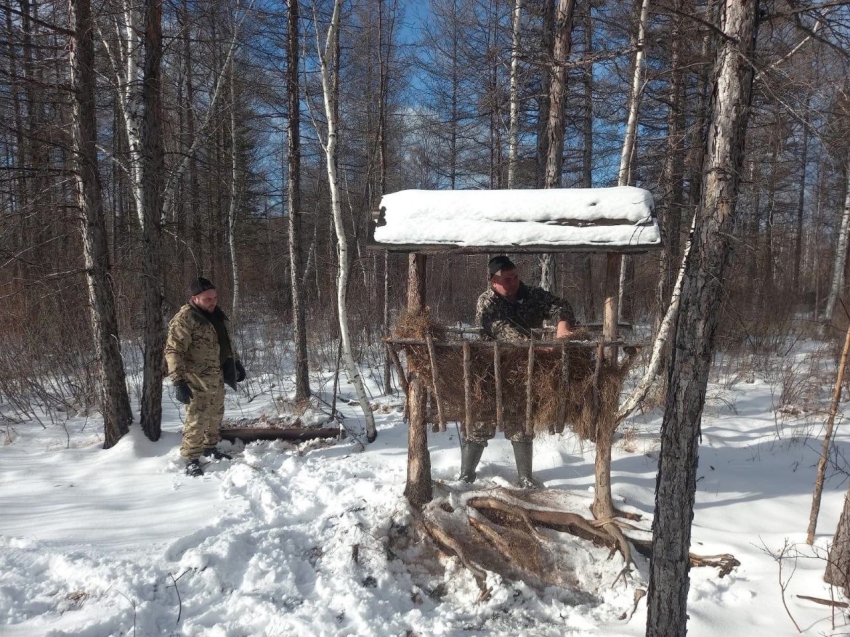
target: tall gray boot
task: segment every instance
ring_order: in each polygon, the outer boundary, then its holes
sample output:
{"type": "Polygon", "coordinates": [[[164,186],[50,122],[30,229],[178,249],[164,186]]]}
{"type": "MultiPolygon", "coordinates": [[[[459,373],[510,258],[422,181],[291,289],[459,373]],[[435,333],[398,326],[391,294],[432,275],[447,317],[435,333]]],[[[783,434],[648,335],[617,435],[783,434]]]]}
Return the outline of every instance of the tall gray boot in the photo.
{"type": "Polygon", "coordinates": [[[512,441],[518,476],[518,486],[529,489],[536,488],[542,488],[543,485],[532,477],[533,441],[518,442],[512,441]]]}
{"type": "Polygon", "coordinates": [[[459,479],[468,483],[474,482],[476,478],[476,469],[484,450],[485,446],[475,442],[466,440],[462,442],[462,458],[461,471],[459,479]]]}

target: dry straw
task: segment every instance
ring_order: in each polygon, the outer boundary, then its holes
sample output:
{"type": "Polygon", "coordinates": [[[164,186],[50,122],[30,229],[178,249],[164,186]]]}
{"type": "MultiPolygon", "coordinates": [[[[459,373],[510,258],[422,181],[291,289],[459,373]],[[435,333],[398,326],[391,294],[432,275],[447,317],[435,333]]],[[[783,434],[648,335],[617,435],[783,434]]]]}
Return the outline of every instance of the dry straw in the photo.
{"type": "MultiPolygon", "coordinates": [[[[547,348],[539,347],[535,349],[531,391],[531,417],[535,434],[562,431],[565,425],[584,440],[596,441],[600,433],[613,427],[622,383],[627,371],[627,362],[616,366],[606,362],[599,366],[597,378],[596,349],[586,347],[568,349],[568,382],[564,392],[562,351],[560,347],[547,348]]],[[[434,358],[437,368],[437,389],[445,420],[463,422],[465,415],[465,383],[462,341],[458,335],[449,333],[426,313],[422,315],[403,315],[397,323],[394,335],[396,339],[424,339],[430,335],[434,342],[434,358]]],[[[503,415],[503,421],[526,423],[528,384],[528,350],[524,348],[500,348],[500,363],[503,415]]],[[[471,347],[470,360],[472,421],[496,421],[496,385],[493,348],[471,347]]],[[[432,384],[432,365],[427,345],[404,344],[408,367],[422,374],[429,388],[432,384]]],[[[571,339],[575,341],[592,340],[587,330],[578,330],[571,339]]],[[[436,423],[438,411],[435,406],[428,411],[429,422],[436,423]]]]}

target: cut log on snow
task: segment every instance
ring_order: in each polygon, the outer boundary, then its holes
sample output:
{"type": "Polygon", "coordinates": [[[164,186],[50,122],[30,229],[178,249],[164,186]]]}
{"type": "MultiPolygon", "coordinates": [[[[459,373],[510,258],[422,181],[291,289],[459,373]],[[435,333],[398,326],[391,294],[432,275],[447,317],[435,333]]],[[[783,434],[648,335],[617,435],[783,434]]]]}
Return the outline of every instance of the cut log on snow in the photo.
{"type": "Polygon", "coordinates": [[[281,429],[277,428],[245,428],[221,429],[221,438],[232,442],[238,439],[246,443],[262,440],[280,440],[305,441],[315,439],[345,437],[345,431],[337,428],[302,428],[298,427],[281,429]]]}

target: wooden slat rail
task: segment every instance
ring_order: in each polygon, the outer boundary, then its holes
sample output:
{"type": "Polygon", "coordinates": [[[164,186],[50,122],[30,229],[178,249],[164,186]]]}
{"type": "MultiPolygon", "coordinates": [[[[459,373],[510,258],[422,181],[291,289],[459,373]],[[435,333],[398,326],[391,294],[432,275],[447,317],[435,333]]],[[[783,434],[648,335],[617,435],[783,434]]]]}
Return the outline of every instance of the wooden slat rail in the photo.
{"type": "Polygon", "coordinates": [[[569,352],[564,341],[561,346],[561,361],[562,365],[561,384],[559,395],[558,418],[551,433],[560,433],[564,431],[566,424],[567,401],[569,385],[569,367],[570,363],[569,352]]]}
{"type": "Polygon", "coordinates": [[[496,411],[496,421],[497,429],[501,430],[503,423],[503,411],[502,390],[501,373],[500,369],[501,365],[501,348],[499,342],[495,342],[493,348],[494,368],[496,411]]]}
{"type": "Polygon", "coordinates": [[[439,377],[439,372],[437,364],[434,343],[431,336],[427,334],[426,339],[431,367],[432,389],[437,411],[439,432],[446,432],[446,423],[444,415],[443,407],[438,387],[439,377]]]}
{"type": "Polygon", "coordinates": [[[599,414],[601,403],[601,398],[599,384],[599,380],[601,373],[604,357],[604,348],[610,344],[600,342],[597,347],[597,354],[593,378],[593,383],[592,387],[593,391],[593,413],[592,415],[594,422],[599,414]]]}
{"type": "Polygon", "coordinates": [[[535,355],[533,336],[528,343],[528,366],[526,382],[526,403],[525,426],[525,434],[532,437],[534,432],[533,419],[533,375],[535,355]]]}
{"type": "Polygon", "coordinates": [[[467,439],[472,430],[472,421],[473,423],[472,410],[471,381],[471,350],[468,342],[463,342],[463,362],[464,384],[464,439],[467,439]]]}
{"type": "MultiPolygon", "coordinates": [[[[620,340],[599,342],[600,341],[584,341],[557,340],[553,341],[535,341],[533,346],[537,349],[544,348],[560,348],[564,346],[568,349],[596,349],[600,344],[604,347],[628,347],[642,348],[646,345],[642,343],[633,343],[620,340]]],[[[528,342],[504,341],[466,341],[459,340],[455,341],[432,341],[435,347],[462,349],[464,341],[468,343],[473,348],[485,349],[492,348],[497,345],[501,348],[515,348],[528,349],[528,342]]],[[[401,338],[385,338],[384,341],[397,345],[418,345],[427,346],[427,340],[423,339],[401,338]]]]}

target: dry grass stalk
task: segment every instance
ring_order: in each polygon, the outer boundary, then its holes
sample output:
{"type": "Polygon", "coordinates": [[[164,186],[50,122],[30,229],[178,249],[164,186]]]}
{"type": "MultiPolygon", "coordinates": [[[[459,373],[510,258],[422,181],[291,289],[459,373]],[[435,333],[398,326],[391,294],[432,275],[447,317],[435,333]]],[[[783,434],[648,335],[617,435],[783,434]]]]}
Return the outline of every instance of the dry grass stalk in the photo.
{"type": "MultiPolygon", "coordinates": [[[[565,423],[584,440],[596,441],[599,434],[613,426],[623,379],[627,371],[627,364],[616,365],[596,360],[592,350],[538,347],[533,350],[520,348],[495,348],[491,351],[472,347],[466,363],[460,340],[450,341],[453,347],[441,346],[441,342],[448,342],[446,330],[426,315],[406,315],[398,321],[394,337],[402,338],[432,339],[433,353],[425,345],[404,345],[408,364],[421,372],[428,385],[433,385],[439,395],[444,420],[463,422],[467,419],[467,384],[470,384],[471,408],[474,421],[494,421],[499,425],[505,421],[527,423],[535,434],[563,430],[565,423]],[[435,379],[431,372],[435,365],[438,371],[435,379]],[[529,383],[529,369],[533,369],[532,377],[529,383]]],[[[591,338],[587,332],[579,331],[573,338],[583,340],[591,338]]],[[[439,410],[432,410],[432,417],[439,414],[439,410]]]]}

